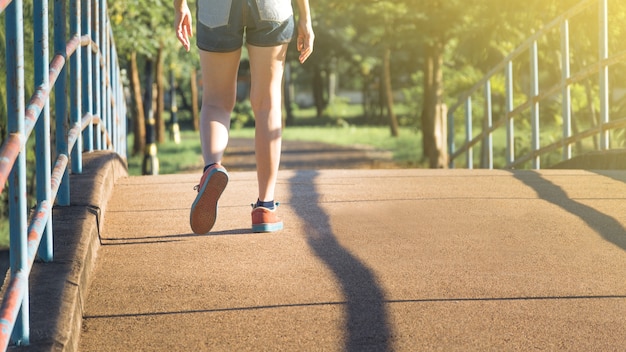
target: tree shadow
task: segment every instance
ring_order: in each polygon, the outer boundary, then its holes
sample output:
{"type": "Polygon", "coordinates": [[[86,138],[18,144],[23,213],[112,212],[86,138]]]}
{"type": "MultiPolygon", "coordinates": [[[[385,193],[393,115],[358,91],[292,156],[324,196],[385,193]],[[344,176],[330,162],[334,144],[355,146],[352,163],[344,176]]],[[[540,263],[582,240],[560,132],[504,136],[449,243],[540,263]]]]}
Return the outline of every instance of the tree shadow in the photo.
{"type": "Polygon", "coordinates": [[[626,183],[626,172],[623,171],[625,170],[587,170],[590,172],[596,173],[596,174],[604,176],[620,182],[626,183]]]}
{"type": "Polygon", "coordinates": [[[385,308],[385,298],[384,293],[372,271],[362,262],[339,243],[336,236],[333,232],[329,216],[320,205],[320,198],[315,186],[315,180],[319,175],[318,171],[304,170],[297,171],[290,181],[291,192],[292,196],[290,203],[298,216],[303,220],[307,243],[319,259],[331,270],[339,284],[346,301],[346,351],[392,351],[388,313],[385,308]]]}
{"type": "Polygon", "coordinates": [[[538,173],[534,171],[513,171],[514,177],[534,190],[540,198],[553,204],[576,216],[582,220],[592,229],[606,240],[612,243],[623,250],[626,250],[626,230],[622,224],[614,218],[591,207],[571,199],[561,187],[546,179],[538,173]]]}

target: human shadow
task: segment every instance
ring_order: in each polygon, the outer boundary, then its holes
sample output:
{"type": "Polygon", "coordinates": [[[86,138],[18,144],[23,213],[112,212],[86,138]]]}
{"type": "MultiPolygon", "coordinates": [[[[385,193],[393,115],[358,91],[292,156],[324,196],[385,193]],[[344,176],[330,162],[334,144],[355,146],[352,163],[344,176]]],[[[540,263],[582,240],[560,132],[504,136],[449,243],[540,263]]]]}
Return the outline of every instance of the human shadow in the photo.
{"type": "Polygon", "coordinates": [[[513,172],[514,177],[533,189],[540,198],[560,207],[566,211],[576,216],[583,221],[592,229],[606,240],[612,243],[623,250],[626,250],[626,228],[614,218],[595,209],[570,198],[564,190],[559,186],[541,176],[540,174],[534,171],[513,172]]]}
{"type": "Polygon", "coordinates": [[[304,223],[307,243],[316,255],[332,272],[339,284],[346,301],[346,351],[392,351],[389,319],[385,306],[385,298],[384,293],[372,271],[361,261],[340,244],[332,228],[329,215],[320,207],[320,196],[315,186],[315,180],[319,175],[318,171],[302,170],[296,172],[289,182],[292,196],[289,203],[304,223]]]}

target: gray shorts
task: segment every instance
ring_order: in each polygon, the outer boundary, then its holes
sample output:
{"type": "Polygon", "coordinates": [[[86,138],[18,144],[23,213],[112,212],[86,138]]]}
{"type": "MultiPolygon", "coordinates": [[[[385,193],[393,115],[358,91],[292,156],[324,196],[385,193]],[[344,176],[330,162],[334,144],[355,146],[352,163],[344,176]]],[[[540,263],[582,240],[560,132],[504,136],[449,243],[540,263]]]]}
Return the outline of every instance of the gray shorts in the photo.
{"type": "Polygon", "coordinates": [[[247,43],[252,45],[265,47],[281,45],[290,42],[294,33],[294,26],[293,11],[290,0],[197,0],[197,46],[202,50],[213,52],[232,52],[242,47],[244,35],[247,43]]]}

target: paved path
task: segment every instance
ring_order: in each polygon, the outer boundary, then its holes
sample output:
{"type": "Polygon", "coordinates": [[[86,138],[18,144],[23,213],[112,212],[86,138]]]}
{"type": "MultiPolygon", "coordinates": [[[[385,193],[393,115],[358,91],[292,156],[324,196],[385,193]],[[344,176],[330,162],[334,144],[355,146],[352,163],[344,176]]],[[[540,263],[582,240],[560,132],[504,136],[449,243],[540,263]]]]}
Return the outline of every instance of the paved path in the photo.
{"type": "MultiPolygon", "coordinates": [[[[391,152],[377,150],[367,146],[355,147],[347,147],[317,142],[284,140],[282,144],[281,169],[287,170],[298,169],[364,169],[397,168],[397,166],[393,161],[391,152]]],[[[223,164],[229,165],[229,171],[254,171],[256,167],[254,155],[253,140],[241,138],[232,138],[226,151],[223,164]]]]}
{"type": "Polygon", "coordinates": [[[190,174],[149,177],[119,177],[106,208],[98,252],[88,292],[82,287],[80,351],[419,351],[518,350],[623,351],[626,343],[626,171],[598,172],[564,170],[514,171],[376,169],[372,170],[316,170],[297,169],[281,171],[278,188],[285,230],[272,234],[250,233],[250,206],[256,190],[255,173],[235,170],[221,200],[219,218],[212,233],[200,236],[189,233],[188,214],[198,176],[190,174]]]}

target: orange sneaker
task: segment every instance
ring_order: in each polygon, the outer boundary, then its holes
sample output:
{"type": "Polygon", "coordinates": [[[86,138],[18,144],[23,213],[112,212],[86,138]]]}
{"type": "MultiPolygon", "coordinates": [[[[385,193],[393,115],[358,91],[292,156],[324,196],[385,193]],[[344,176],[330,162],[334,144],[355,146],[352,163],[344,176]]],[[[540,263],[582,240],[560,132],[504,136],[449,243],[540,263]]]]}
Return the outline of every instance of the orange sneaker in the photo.
{"type": "Polygon", "coordinates": [[[252,232],[273,232],[278,231],[283,229],[283,222],[277,217],[275,212],[277,207],[280,203],[275,203],[275,209],[271,210],[271,209],[264,207],[254,205],[256,204],[251,204],[253,209],[251,214],[252,216],[252,232]]]}
{"type": "Polygon", "coordinates": [[[190,223],[192,231],[196,234],[205,234],[209,232],[215,223],[217,215],[217,203],[228,182],[228,175],[226,170],[218,162],[207,169],[202,176],[199,184],[194,187],[198,194],[192,204],[190,214],[190,223]]]}

